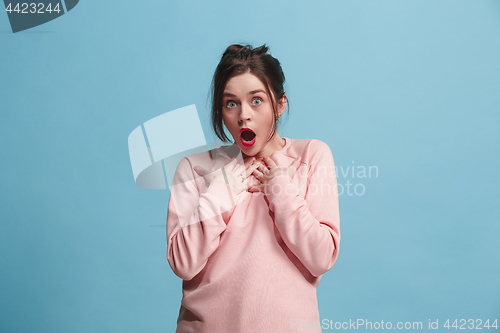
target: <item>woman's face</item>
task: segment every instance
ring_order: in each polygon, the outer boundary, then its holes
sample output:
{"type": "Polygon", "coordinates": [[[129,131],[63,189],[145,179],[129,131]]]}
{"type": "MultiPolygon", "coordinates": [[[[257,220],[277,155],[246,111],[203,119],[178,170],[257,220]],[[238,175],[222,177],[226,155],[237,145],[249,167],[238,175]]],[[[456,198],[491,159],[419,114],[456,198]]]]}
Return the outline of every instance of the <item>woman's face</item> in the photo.
{"type": "MultiPolygon", "coordinates": [[[[271,140],[267,141],[272,131],[274,122],[274,115],[270,98],[267,94],[265,86],[258,77],[250,73],[240,74],[229,79],[223,92],[222,115],[224,124],[232,136],[235,142],[244,154],[243,155],[261,157],[270,156],[275,150],[279,150],[283,145],[282,140],[277,132],[271,140]]],[[[285,95],[278,105],[278,114],[281,115],[285,108],[286,104],[286,98],[285,95]]]]}

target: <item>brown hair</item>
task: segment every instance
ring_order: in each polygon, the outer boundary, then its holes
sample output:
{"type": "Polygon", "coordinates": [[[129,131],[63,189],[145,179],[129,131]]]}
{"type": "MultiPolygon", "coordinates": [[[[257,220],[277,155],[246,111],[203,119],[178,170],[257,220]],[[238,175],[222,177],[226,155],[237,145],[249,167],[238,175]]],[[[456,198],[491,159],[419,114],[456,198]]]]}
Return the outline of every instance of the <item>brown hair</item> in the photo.
{"type": "Polygon", "coordinates": [[[222,116],[222,109],[223,93],[226,85],[230,78],[241,74],[248,73],[256,75],[263,83],[270,98],[274,115],[274,120],[273,129],[270,138],[273,137],[277,129],[277,118],[278,116],[276,104],[284,95],[284,84],[285,78],[280,64],[278,60],[267,53],[268,48],[265,44],[259,47],[253,49],[251,45],[244,45],[233,44],[226,49],[216,69],[212,80],[211,91],[212,105],[211,109],[212,127],[218,138],[225,142],[230,142],[224,130],[222,116]],[[273,100],[270,90],[272,90],[277,101],[273,100]]]}

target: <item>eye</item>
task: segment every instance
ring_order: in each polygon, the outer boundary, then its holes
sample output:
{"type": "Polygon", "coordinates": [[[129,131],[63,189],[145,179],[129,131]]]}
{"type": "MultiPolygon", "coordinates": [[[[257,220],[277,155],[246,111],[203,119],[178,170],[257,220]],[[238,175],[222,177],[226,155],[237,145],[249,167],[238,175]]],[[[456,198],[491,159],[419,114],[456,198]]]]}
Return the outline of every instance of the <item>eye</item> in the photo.
{"type": "Polygon", "coordinates": [[[253,98],[254,105],[260,105],[262,103],[262,99],[258,97],[254,99],[253,98]],[[259,103],[254,103],[257,102],[259,103]]]}
{"type": "Polygon", "coordinates": [[[226,107],[231,108],[232,108],[236,107],[236,103],[234,101],[230,100],[226,102],[226,107]]]}

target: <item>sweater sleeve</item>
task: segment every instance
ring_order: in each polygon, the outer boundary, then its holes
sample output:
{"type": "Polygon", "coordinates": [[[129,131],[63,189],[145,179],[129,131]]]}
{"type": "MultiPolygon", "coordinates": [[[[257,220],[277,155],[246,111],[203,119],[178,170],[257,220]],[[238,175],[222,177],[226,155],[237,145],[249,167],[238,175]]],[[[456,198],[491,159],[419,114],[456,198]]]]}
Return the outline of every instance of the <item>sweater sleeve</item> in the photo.
{"type": "MultiPolygon", "coordinates": [[[[167,214],[167,259],[174,273],[184,280],[192,280],[205,266],[209,257],[218,248],[221,234],[226,230],[226,222],[233,210],[236,199],[234,189],[221,180],[214,179],[208,187],[204,186],[205,180],[199,176],[195,178],[193,169],[188,159],[184,158],[179,164],[175,173],[171,190],[167,214]]],[[[213,172],[222,172],[222,168],[213,172]]]]}
{"type": "MultiPolygon", "coordinates": [[[[307,190],[305,198],[301,197],[299,190],[288,175],[283,175],[273,178],[265,187],[265,194],[269,202],[269,207],[274,213],[275,224],[287,246],[308,270],[313,276],[318,277],[332,268],[338,256],[340,238],[338,192],[333,157],[330,149],[326,143],[318,140],[311,140],[308,158],[309,162],[307,190]]],[[[308,167],[302,163],[303,168],[308,167]]]]}

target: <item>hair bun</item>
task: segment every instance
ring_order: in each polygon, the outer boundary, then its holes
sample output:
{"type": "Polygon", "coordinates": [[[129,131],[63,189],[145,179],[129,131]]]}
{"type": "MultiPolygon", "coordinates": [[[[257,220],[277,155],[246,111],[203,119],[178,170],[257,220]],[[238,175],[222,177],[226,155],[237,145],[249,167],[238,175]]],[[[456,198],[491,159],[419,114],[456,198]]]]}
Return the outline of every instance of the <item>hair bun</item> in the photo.
{"type": "Polygon", "coordinates": [[[228,46],[224,53],[222,57],[224,57],[227,55],[232,54],[230,55],[235,55],[241,52],[242,48],[243,49],[247,47],[241,45],[235,44],[228,46]]]}
{"type": "Polygon", "coordinates": [[[235,55],[239,58],[245,58],[249,56],[254,54],[258,55],[265,54],[268,50],[268,49],[265,44],[259,47],[254,49],[251,45],[247,44],[248,45],[232,44],[226,49],[222,57],[223,58],[228,55],[235,55]]]}

